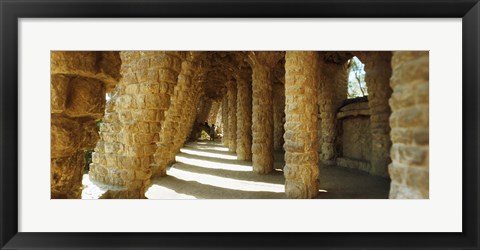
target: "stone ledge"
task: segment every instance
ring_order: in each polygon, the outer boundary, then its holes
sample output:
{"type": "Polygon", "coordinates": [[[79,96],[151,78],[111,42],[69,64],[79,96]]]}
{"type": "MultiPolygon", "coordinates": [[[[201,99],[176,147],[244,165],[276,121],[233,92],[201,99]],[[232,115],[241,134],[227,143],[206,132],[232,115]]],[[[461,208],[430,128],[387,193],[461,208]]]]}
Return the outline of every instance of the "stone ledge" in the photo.
{"type": "Polygon", "coordinates": [[[348,158],[342,157],[338,157],[336,160],[336,162],[337,166],[349,168],[356,169],[367,172],[369,172],[371,168],[371,164],[370,161],[361,160],[348,158]]]}

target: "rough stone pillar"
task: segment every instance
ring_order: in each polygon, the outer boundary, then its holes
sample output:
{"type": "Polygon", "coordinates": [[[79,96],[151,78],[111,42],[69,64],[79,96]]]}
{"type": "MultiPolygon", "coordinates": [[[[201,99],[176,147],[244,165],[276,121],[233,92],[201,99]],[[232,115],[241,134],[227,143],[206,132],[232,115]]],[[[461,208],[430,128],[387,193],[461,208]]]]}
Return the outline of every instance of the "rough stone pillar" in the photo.
{"type": "Polygon", "coordinates": [[[101,139],[97,144],[92,157],[93,162],[89,174],[91,180],[109,190],[101,198],[143,198],[151,176],[151,165],[156,148],[156,143],[159,139],[161,124],[164,120],[164,113],[170,105],[170,97],[174,89],[184,56],[183,52],[156,52],[129,51],[120,53],[122,61],[121,73],[122,77],[115,90],[116,93],[112,96],[112,104],[106,111],[104,121],[100,128],[101,139]]]}
{"type": "Polygon", "coordinates": [[[209,125],[214,124],[216,124],[217,117],[220,107],[220,103],[217,101],[213,101],[212,104],[208,117],[207,121],[209,125]]]}
{"type": "Polygon", "coordinates": [[[192,80],[196,71],[195,59],[199,56],[197,53],[192,52],[187,54],[187,58],[181,63],[181,69],[173,94],[169,108],[165,113],[165,120],[162,125],[156,151],[154,157],[154,161],[151,165],[152,173],[153,178],[154,177],[166,176],[166,167],[175,160],[176,149],[173,146],[175,142],[175,138],[180,132],[182,126],[188,126],[184,120],[186,117],[194,115],[192,112],[185,114],[186,108],[191,100],[192,91],[196,92],[192,87],[193,83],[192,80]]]}
{"type": "Polygon", "coordinates": [[[226,92],[223,96],[222,103],[222,141],[225,146],[228,146],[229,144],[229,134],[228,127],[229,129],[228,112],[228,96],[226,92]]]}
{"type": "Polygon", "coordinates": [[[228,121],[229,119],[228,128],[229,134],[228,143],[229,151],[232,152],[236,152],[237,145],[237,86],[235,81],[231,80],[226,83],[227,88],[228,104],[228,121]]]}
{"type": "Polygon", "coordinates": [[[346,84],[347,78],[346,74],[347,70],[346,64],[341,64],[326,62],[323,58],[323,53],[320,52],[319,68],[320,72],[320,77],[318,89],[318,103],[320,111],[321,125],[320,123],[321,133],[321,149],[320,160],[322,164],[330,166],[336,164],[336,158],[337,154],[335,144],[337,133],[337,122],[336,115],[337,109],[343,100],[341,98],[336,89],[338,87],[343,88],[346,84]]]}
{"type": "Polygon", "coordinates": [[[218,107],[215,125],[216,125],[217,131],[223,131],[223,120],[222,113],[223,102],[220,102],[218,105],[218,107]]]}
{"type": "Polygon", "coordinates": [[[317,115],[318,111],[317,98],[319,74],[319,56],[318,52],[307,52],[287,51],[285,57],[285,72],[286,114],[285,133],[284,137],[285,141],[285,165],[284,169],[285,181],[285,191],[288,198],[313,198],[317,196],[319,187],[318,182],[319,173],[317,147],[318,147],[317,132],[317,115]]]}
{"type": "Polygon", "coordinates": [[[283,121],[285,113],[285,87],[282,83],[274,85],[274,100],[273,98],[274,104],[273,106],[274,110],[274,150],[278,151],[282,151],[284,142],[283,138],[284,132],[284,121],[283,121]]]}
{"type": "Polygon", "coordinates": [[[117,52],[87,52],[65,51],[51,51],[51,199],[63,199],[68,198],[77,199],[81,198],[82,186],[82,178],[84,173],[85,161],[84,151],[93,149],[98,138],[98,134],[96,126],[96,121],[102,118],[105,106],[105,93],[107,88],[112,88],[118,81],[120,77],[119,71],[121,62],[117,52]]]}
{"type": "Polygon", "coordinates": [[[371,167],[370,173],[374,175],[388,177],[388,165],[391,161],[390,156],[390,151],[391,145],[389,119],[391,112],[388,102],[392,92],[392,90],[389,84],[392,72],[391,59],[391,52],[371,52],[369,53],[364,53],[368,56],[362,59],[365,64],[365,78],[368,88],[368,102],[371,114],[370,121],[372,140],[371,167]]]}
{"type": "Polygon", "coordinates": [[[237,82],[237,112],[236,116],[237,120],[237,156],[239,160],[252,160],[252,154],[251,150],[252,144],[252,96],[251,73],[251,69],[239,69],[239,70],[236,76],[237,82]]]}
{"type": "Polygon", "coordinates": [[[279,59],[278,53],[274,52],[251,52],[249,56],[252,68],[252,140],[252,160],[253,170],[257,173],[266,174],[272,171],[274,162],[273,153],[273,94],[272,73],[274,65],[279,59]]]}
{"type": "Polygon", "coordinates": [[[211,110],[213,100],[206,96],[202,96],[201,101],[201,102],[197,111],[197,119],[196,119],[198,123],[203,123],[207,122],[208,116],[211,110]]]}
{"type": "Polygon", "coordinates": [[[390,85],[393,90],[390,100],[390,105],[392,112],[390,119],[392,145],[391,150],[391,156],[392,162],[389,166],[389,172],[391,180],[390,198],[399,199],[409,199],[413,198],[424,199],[429,198],[429,53],[417,51],[415,52],[393,52],[392,65],[393,73],[391,78],[390,85]]]}

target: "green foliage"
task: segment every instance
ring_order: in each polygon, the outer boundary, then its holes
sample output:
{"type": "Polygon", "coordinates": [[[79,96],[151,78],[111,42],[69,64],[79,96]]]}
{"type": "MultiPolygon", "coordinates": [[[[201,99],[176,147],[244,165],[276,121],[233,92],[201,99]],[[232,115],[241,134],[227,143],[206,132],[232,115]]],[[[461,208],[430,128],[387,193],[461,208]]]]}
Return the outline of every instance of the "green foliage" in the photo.
{"type": "Polygon", "coordinates": [[[200,139],[205,140],[206,140],[210,139],[210,137],[208,133],[206,131],[202,130],[201,133],[200,139]]]}
{"type": "Polygon", "coordinates": [[[353,57],[350,61],[349,64],[348,87],[348,99],[352,98],[361,97],[368,95],[365,79],[365,76],[364,65],[357,57],[353,57]]]}
{"type": "Polygon", "coordinates": [[[103,122],[103,120],[101,119],[96,121],[96,125],[97,133],[100,129],[100,126],[103,122]]]}

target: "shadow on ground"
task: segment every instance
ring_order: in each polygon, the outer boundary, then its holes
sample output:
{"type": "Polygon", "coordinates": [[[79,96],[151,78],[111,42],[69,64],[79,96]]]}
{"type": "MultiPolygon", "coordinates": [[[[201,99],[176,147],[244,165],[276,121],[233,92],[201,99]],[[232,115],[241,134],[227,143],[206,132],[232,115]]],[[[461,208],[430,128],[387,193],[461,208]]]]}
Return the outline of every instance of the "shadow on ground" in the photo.
{"type": "MultiPolygon", "coordinates": [[[[276,152],[274,156],[275,160],[274,171],[267,175],[260,175],[253,172],[251,162],[237,160],[236,155],[228,151],[227,147],[216,141],[197,141],[184,146],[176,158],[176,162],[167,171],[168,176],[154,179],[146,194],[148,199],[282,199],[286,198],[284,192],[284,178],[282,170],[284,165],[283,152],[276,152]]],[[[317,199],[387,199],[390,183],[388,179],[373,176],[358,170],[335,167],[320,167],[320,192],[317,199]]]]}

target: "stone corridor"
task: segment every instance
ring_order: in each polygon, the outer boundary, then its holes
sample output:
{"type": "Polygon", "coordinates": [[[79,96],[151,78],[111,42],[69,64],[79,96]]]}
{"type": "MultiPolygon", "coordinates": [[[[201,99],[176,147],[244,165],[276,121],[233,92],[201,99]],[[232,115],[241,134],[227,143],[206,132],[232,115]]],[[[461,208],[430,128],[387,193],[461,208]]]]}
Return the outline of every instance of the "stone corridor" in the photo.
{"type": "MultiPolygon", "coordinates": [[[[220,141],[197,141],[186,144],[176,156],[176,163],[169,168],[165,177],[152,179],[151,185],[147,190],[145,196],[149,199],[285,199],[284,187],[285,179],[283,175],[284,158],[282,152],[274,152],[274,171],[268,175],[258,175],[252,172],[252,164],[248,161],[238,160],[238,156],[231,152],[220,141]]],[[[358,170],[330,167],[321,167],[321,174],[319,194],[316,199],[384,199],[388,198],[388,190],[390,182],[384,178],[370,175],[358,170]]],[[[96,199],[107,190],[98,190],[97,194],[86,193],[90,190],[88,176],[86,173],[83,183],[87,186],[82,195],[82,199],[96,199]]]]}
{"type": "Polygon", "coordinates": [[[429,51],[51,51],[51,161],[50,186],[52,199],[78,199],[84,197],[108,199],[179,198],[349,198],[429,199],[429,51]],[[348,96],[351,62],[355,57],[364,64],[367,96],[352,99],[348,96]],[[198,141],[208,135],[214,123],[216,142],[198,141]]]}

